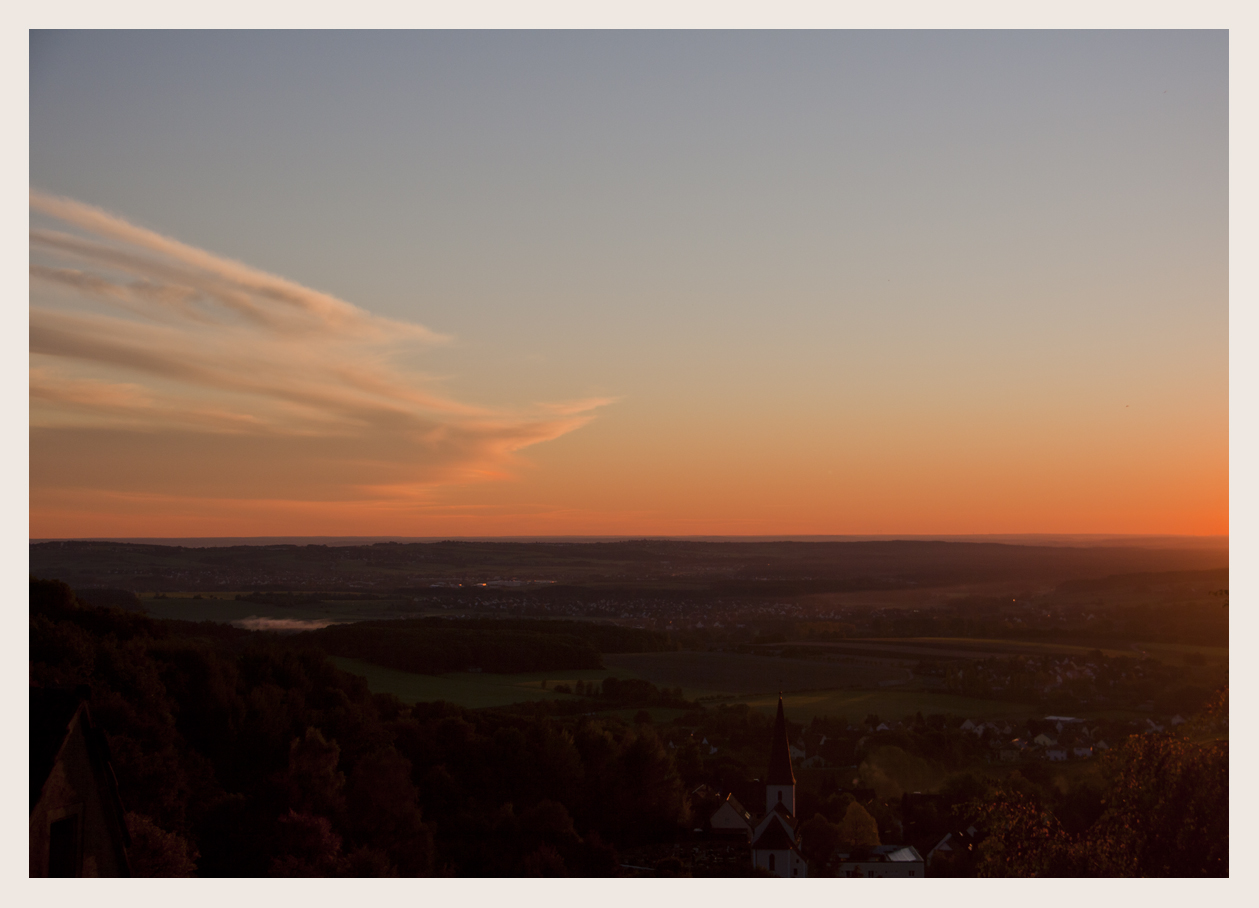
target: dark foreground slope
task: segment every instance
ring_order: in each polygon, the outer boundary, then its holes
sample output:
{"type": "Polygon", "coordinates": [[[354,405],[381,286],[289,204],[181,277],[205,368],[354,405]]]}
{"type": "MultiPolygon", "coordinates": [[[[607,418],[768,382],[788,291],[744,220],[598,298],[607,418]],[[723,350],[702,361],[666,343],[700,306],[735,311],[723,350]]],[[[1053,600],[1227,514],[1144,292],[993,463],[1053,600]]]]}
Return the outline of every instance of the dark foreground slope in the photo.
{"type": "MultiPolygon", "coordinates": [[[[337,670],[307,635],[283,637],[216,624],[167,621],[80,603],[63,583],[31,581],[30,676],[32,686],[86,687],[93,715],[106,736],[132,841],[130,861],[136,875],[606,875],[620,871],[617,852],[633,855],[649,845],[692,856],[691,832],[708,814],[701,784],[756,801],[768,721],[745,705],[705,709],[681,701],[667,704],[686,713],[668,726],[654,726],[642,700],[661,694],[645,682],[603,682],[601,692],[579,691],[571,702],[581,713],[538,708],[472,711],[434,702],[405,707],[389,695],[371,695],[363,680],[337,670]],[[593,715],[610,705],[641,710],[632,722],[593,715]]],[[[1203,717],[1169,732],[1121,735],[1119,722],[1104,732],[1113,746],[1106,757],[1076,765],[992,762],[991,728],[980,738],[954,717],[931,715],[857,723],[826,717],[789,732],[837,763],[833,771],[800,771],[800,806],[808,853],[822,874],[858,797],[885,841],[899,841],[911,827],[934,836],[974,825],[979,846],[948,872],[971,875],[1224,875],[1228,874],[1227,701],[1223,699],[1203,717]],[[898,793],[839,790],[857,776],[876,787],[910,770],[936,782],[935,819],[910,811],[898,793]]],[[[671,858],[659,872],[719,872],[689,858],[671,858]]],[[[1056,734],[1052,722],[1027,720],[1010,734],[1056,734]]],[[[737,854],[720,873],[748,873],[737,854]]]]}
{"type": "Polygon", "coordinates": [[[616,721],[577,719],[564,729],[549,719],[431,704],[406,709],[391,695],[371,695],[362,679],[338,671],[319,649],[303,641],[208,623],[158,621],[122,610],[85,606],[63,583],[32,580],[30,607],[30,672],[32,686],[88,687],[92,712],[105,732],[133,840],[132,867],[140,875],[256,876],[261,875],[607,875],[618,871],[611,845],[669,836],[687,819],[682,782],[665,747],[652,730],[616,721]]]}

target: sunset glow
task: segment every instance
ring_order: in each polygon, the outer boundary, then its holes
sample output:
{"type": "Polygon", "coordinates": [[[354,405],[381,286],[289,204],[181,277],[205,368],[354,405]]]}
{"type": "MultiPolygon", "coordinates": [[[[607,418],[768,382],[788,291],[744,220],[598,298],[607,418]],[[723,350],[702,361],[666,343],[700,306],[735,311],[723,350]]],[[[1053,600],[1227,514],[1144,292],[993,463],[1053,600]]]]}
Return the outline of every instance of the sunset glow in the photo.
{"type": "Polygon", "coordinates": [[[1227,36],[1183,33],[461,34],[43,34],[31,44],[30,536],[38,538],[326,535],[399,536],[1099,533],[1228,534],[1227,36]]]}

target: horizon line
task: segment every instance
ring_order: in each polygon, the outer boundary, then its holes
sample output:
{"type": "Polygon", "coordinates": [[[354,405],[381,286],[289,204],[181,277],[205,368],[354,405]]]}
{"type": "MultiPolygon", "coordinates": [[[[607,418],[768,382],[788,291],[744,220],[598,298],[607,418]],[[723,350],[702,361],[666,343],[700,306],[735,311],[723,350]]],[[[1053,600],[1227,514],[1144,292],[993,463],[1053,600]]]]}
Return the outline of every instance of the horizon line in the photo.
{"type": "Polygon", "coordinates": [[[390,543],[487,542],[522,543],[567,543],[571,544],[644,541],[709,542],[829,542],[927,541],[993,543],[1020,545],[1078,545],[1113,546],[1123,543],[1166,546],[1175,543],[1214,547],[1228,547],[1228,534],[1145,534],[991,533],[987,534],[797,534],[695,535],[627,534],[602,535],[560,534],[499,535],[367,536],[337,535],[314,536],[280,535],[271,536],[93,537],[57,537],[29,538],[28,545],[56,542],[110,542],[124,544],[166,545],[196,548],[239,546],[303,545],[353,546],[390,543]]]}

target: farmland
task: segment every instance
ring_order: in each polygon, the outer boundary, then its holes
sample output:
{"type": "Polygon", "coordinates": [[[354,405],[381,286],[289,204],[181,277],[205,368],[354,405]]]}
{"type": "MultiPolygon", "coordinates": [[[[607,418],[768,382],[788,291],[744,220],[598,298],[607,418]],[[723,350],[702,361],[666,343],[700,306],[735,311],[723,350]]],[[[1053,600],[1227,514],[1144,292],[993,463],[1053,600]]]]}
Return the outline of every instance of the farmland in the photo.
{"type": "Polygon", "coordinates": [[[577,680],[599,682],[612,673],[601,670],[571,670],[548,674],[544,673],[505,674],[456,672],[439,675],[426,675],[385,668],[360,660],[341,657],[331,657],[331,661],[344,671],[364,677],[374,693],[391,693],[405,703],[444,701],[468,708],[487,708],[504,706],[525,701],[573,699],[571,695],[557,693],[552,689],[555,683],[573,684],[577,680]],[[546,681],[548,690],[541,687],[546,681]]]}
{"type": "MultiPolygon", "coordinates": [[[[1027,714],[1027,705],[920,690],[866,690],[837,687],[804,689],[802,679],[818,680],[811,670],[830,667],[788,660],[720,654],[668,653],[605,655],[606,669],[505,675],[460,672],[437,675],[423,675],[384,668],[360,660],[336,657],[332,660],[343,670],[366,678],[373,692],[391,693],[408,703],[442,700],[469,708],[500,707],[524,701],[571,699],[571,695],[554,692],[555,683],[598,682],[607,677],[641,678],[659,686],[681,686],[685,696],[712,703],[743,704],[770,715],[777,703],[776,683],[783,685],[785,704],[795,721],[807,721],[816,716],[840,716],[856,721],[871,713],[896,719],[919,712],[986,718],[1027,714]],[[787,664],[765,667],[764,662],[787,664]]],[[[657,721],[681,714],[673,710],[656,710],[651,713],[657,721]]]]}

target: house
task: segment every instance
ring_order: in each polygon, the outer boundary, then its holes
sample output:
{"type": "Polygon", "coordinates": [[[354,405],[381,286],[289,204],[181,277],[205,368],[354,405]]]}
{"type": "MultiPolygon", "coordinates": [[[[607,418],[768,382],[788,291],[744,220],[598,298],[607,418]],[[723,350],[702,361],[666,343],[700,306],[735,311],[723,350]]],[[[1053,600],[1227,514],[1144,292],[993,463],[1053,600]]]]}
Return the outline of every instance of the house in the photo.
{"type": "Polygon", "coordinates": [[[94,725],[86,700],[87,688],[72,691],[31,687],[29,696],[30,750],[29,877],[82,877],[131,876],[127,850],[131,843],[104,734],[94,725]]]}
{"type": "Polygon", "coordinates": [[[1058,744],[1056,740],[1043,733],[1041,733],[1032,739],[1032,742],[1037,745],[1044,747],[1052,747],[1058,744]]]}
{"type": "Polygon", "coordinates": [[[962,835],[954,832],[947,833],[936,842],[927,852],[925,859],[925,866],[929,868],[933,860],[946,858],[965,848],[968,843],[964,843],[962,835]]]}
{"type": "Polygon", "coordinates": [[[1051,762],[1065,762],[1067,759],[1067,750],[1064,748],[1051,748],[1046,751],[1046,757],[1051,762]]]}
{"type": "Polygon", "coordinates": [[[840,853],[836,876],[854,878],[924,877],[925,865],[923,857],[914,846],[884,845],[840,853]]]}
{"type": "Polygon", "coordinates": [[[754,868],[760,868],[780,877],[808,877],[807,863],[800,852],[795,809],[795,783],[782,698],[780,694],[771,741],[770,758],[765,787],[765,815],[757,824],[752,833],[752,862],[754,868]]]}
{"type": "Polygon", "coordinates": [[[753,829],[753,817],[732,794],[728,794],[723,802],[711,816],[709,825],[714,835],[723,836],[741,837],[750,843],[753,829]]]}
{"type": "Polygon", "coordinates": [[[967,852],[973,852],[980,839],[979,831],[973,825],[962,831],[955,831],[947,833],[941,838],[929,849],[925,859],[926,870],[944,863],[946,865],[967,852]]]}

